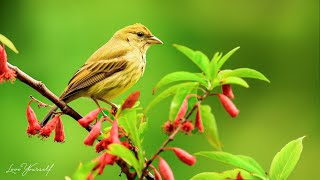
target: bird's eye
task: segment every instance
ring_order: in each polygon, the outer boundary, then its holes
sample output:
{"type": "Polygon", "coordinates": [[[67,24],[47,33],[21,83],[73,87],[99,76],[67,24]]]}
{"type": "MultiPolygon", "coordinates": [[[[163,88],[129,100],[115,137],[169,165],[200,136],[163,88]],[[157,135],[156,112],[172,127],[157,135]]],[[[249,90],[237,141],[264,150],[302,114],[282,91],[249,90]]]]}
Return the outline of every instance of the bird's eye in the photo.
{"type": "Polygon", "coordinates": [[[143,32],[139,32],[136,34],[140,37],[144,36],[144,33],[143,32]]]}

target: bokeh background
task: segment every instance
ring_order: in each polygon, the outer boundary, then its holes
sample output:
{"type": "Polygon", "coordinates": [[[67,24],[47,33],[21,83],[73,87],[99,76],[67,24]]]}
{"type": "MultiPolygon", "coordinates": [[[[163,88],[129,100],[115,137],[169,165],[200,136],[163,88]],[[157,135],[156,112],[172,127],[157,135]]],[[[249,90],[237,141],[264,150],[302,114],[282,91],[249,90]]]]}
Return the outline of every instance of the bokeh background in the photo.
{"type": "MultiPolygon", "coordinates": [[[[12,40],[20,52],[18,55],[8,50],[9,61],[33,77],[44,82],[54,93],[60,94],[73,74],[95,50],[105,43],[119,28],[138,22],[143,23],[166,44],[153,47],[147,53],[147,66],[144,77],[128,92],[113,101],[118,104],[131,92],[138,89],[142,91],[141,103],[145,107],[152,98],[152,88],[160,78],[168,73],[182,70],[196,72],[200,71],[188,60],[172,47],[173,42],[203,51],[211,57],[215,51],[226,52],[237,46],[242,47],[224,67],[228,68],[249,67],[261,71],[271,80],[272,84],[250,80],[251,88],[234,87],[235,102],[242,113],[235,119],[231,119],[214,97],[205,102],[213,107],[225,151],[251,156],[261,163],[264,169],[268,170],[273,157],[286,143],[306,134],[303,153],[299,162],[289,179],[316,179],[317,175],[320,148],[319,93],[319,0],[309,0],[256,1],[252,0],[234,1],[201,0],[197,1],[104,1],[100,0],[86,1],[42,1],[38,0],[20,1],[0,1],[0,32],[12,40]]],[[[51,136],[47,141],[42,141],[35,137],[29,139],[25,132],[27,125],[25,111],[30,94],[47,103],[37,92],[17,80],[14,84],[9,83],[1,84],[0,91],[1,137],[0,170],[0,179],[47,179],[51,180],[62,179],[67,175],[72,175],[80,162],[86,162],[97,156],[92,148],[83,145],[83,140],[88,133],[67,115],[63,117],[67,141],[63,144],[54,143],[51,136]],[[21,163],[38,163],[39,167],[54,164],[53,170],[45,177],[45,173],[31,172],[24,176],[6,173],[12,163],[17,168],[21,163]]],[[[170,98],[155,107],[149,114],[149,126],[144,143],[148,157],[152,154],[166,138],[159,127],[167,120],[170,98]]],[[[176,179],[187,179],[200,172],[209,171],[218,172],[233,168],[224,164],[199,157],[197,163],[193,168],[183,164],[170,152],[163,154],[173,169],[176,179]]],[[[190,136],[179,135],[171,145],[180,147],[193,153],[202,150],[213,150],[202,134],[190,136]]],[[[69,104],[83,115],[95,108],[95,104],[87,99],[81,99],[69,104]]],[[[125,175],[119,178],[120,168],[107,166],[104,175],[96,179],[125,179],[125,175]]],[[[33,105],[40,120],[46,113],[47,109],[38,109],[33,105]]]]}

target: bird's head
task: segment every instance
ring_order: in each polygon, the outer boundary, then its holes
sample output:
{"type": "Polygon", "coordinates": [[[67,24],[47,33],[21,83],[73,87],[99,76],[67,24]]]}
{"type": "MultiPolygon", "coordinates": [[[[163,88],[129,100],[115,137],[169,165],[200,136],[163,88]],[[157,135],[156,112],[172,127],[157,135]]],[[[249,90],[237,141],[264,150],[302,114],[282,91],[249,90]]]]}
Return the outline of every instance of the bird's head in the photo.
{"type": "Polygon", "coordinates": [[[149,29],[144,26],[144,25],[138,23],[126,27],[122,29],[121,29],[115,33],[114,37],[119,38],[124,41],[126,41],[132,46],[146,51],[148,48],[149,47],[154,44],[163,44],[163,42],[152,34],[149,29]]]}

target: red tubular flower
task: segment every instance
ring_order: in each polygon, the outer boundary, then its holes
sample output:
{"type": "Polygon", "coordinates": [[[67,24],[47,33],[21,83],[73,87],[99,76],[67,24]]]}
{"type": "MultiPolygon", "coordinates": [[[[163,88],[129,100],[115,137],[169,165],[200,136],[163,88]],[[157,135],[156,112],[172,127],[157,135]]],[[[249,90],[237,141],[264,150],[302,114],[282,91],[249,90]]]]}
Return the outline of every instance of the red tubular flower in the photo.
{"type": "Polygon", "coordinates": [[[102,125],[102,120],[101,120],[97,122],[93,127],[85,139],[84,142],[85,145],[92,146],[97,137],[101,134],[100,133],[102,125]]]}
{"type": "Polygon", "coordinates": [[[155,180],[162,180],[162,178],[159,172],[158,172],[156,168],[153,168],[155,177],[155,180]]]}
{"type": "Polygon", "coordinates": [[[164,159],[159,156],[158,159],[159,157],[159,163],[158,165],[161,176],[165,179],[163,180],[174,180],[174,176],[172,171],[170,167],[164,159]]]}
{"type": "Polygon", "coordinates": [[[28,122],[27,134],[28,133],[30,135],[34,135],[38,133],[40,131],[41,127],[36,116],[36,115],[30,105],[30,103],[33,101],[31,100],[30,100],[27,107],[26,114],[28,122]]]}
{"type": "Polygon", "coordinates": [[[181,131],[185,132],[186,134],[190,134],[191,132],[194,128],[193,124],[189,121],[187,121],[183,123],[181,129],[181,131]]]}
{"type": "Polygon", "coordinates": [[[241,175],[240,170],[239,173],[237,175],[236,180],[244,180],[244,179],[241,175]]]}
{"type": "Polygon", "coordinates": [[[178,123],[179,123],[179,122],[185,115],[188,109],[188,97],[186,97],[183,102],[182,105],[181,105],[177,115],[175,119],[175,124],[178,123]]]}
{"type": "Polygon", "coordinates": [[[64,142],[65,137],[63,124],[62,123],[61,119],[59,118],[58,122],[55,129],[55,134],[54,141],[59,142],[64,142]]]}
{"type": "Polygon", "coordinates": [[[114,143],[119,144],[121,143],[118,134],[119,136],[118,129],[118,122],[116,118],[113,122],[110,132],[110,133],[109,137],[105,138],[98,143],[96,145],[96,152],[98,152],[98,153],[104,150],[105,149],[107,149],[110,144],[114,143]]]}
{"type": "Polygon", "coordinates": [[[60,116],[55,116],[43,127],[42,128],[40,131],[40,136],[45,137],[45,138],[49,137],[52,132],[55,128],[57,124],[60,120],[60,116]]]}
{"type": "Polygon", "coordinates": [[[90,172],[87,178],[87,180],[94,180],[94,178],[92,172],[90,172]]]}
{"type": "Polygon", "coordinates": [[[170,120],[166,122],[165,123],[162,127],[163,127],[163,131],[167,134],[169,135],[175,130],[174,126],[171,122],[170,120]]]}
{"type": "Polygon", "coordinates": [[[232,91],[231,86],[230,84],[224,84],[226,85],[222,85],[222,90],[224,95],[228,96],[229,98],[234,99],[234,95],[232,91]]]}
{"type": "Polygon", "coordinates": [[[217,94],[222,104],[225,109],[231,116],[232,117],[236,117],[239,113],[239,111],[233,103],[226,95],[222,94],[217,94]]]}
{"type": "Polygon", "coordinates": [[[203,124],[202,121],[200,109],[200,105],[197,105],[197,111],[196,116],[195,127],[198,128],[199,132],[204,132],[203,124]]]}
{"type": "Polygon", "coordinates": [[[0,84],[3,80],[3,79],[7,81],[9,80],[14,81],[16,76],[15,71],[11,70],[13,69],[8,68],[7,63],[7,56],[4,46],[0,45],[0,84]]]}
{"type": "Polygon", "coordinates": [[[105,166],[108,165],[113,165],[116,160],[118,159],[117,156],[112,155],[107,153],[103,153],[99,158],[98,156],[98,164],[92,169],[95,170],[99,168],[99,170],[98,174],[102,174],[105,166]]]}
{"type": "Polygon", "coordinates": [[[82,118],[78,120],[78,123],[85,128],[87,128],[91,122],[95,120],[95,118],[96,120],[101,110],[102,109],[98,108],[92,111],[88,114],[82,118]]]}
{"type": "Polygon", "coordinates": [[[179,148],[174,147],[172,148],[165,148],[165,150],[173,150],[173,151],[178,158],[183,162],[186,164],[191,166],[195,164],[196,162],[196,158],[187,152],[179,148]]]}
{"type": "Polygon", "coordinates": [[[134,92],[126,99],[121,108],[123,110],[127,108],[132,108],[135,104],[139,98],[140,94],[140,91],[136,91],[134,92]]]}

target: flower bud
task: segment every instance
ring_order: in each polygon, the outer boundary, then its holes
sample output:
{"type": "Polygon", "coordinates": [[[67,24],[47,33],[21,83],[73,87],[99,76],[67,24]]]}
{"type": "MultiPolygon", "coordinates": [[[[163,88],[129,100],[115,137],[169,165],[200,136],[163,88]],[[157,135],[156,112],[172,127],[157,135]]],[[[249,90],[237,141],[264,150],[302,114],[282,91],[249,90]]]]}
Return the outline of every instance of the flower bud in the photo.
{"type": "Polygon", "coordinates": [[[170,167],[167,163],[163,158],[159,156],[159,162],[158,166],[160,173],[164,180],[174,180],[174,176],[172,171],[170,167]]]}
{"type": "Polygon", "coordinates": [[[58,122],[55,129],[55,134],[54,141],[59,142],[64,142],[65,136],[64,131],[64,127],[62,123],[62,120],[59,118],[58,122]]]}
{"type": "Polygon", "coordinates": [[[236,117],[239,113],[239,111],[233,103],[226,95],[222,94],[217,94],[222,104],[225,109],[230,115],[232,117],[236,117]]]}
{"type": "Polygon", "coordinates": [[[232,91],[231,86],[230,84],[224,84],[226,85],[222,85],[222,90],[224,95],[228,96],[229,98],[234,99],[234,95],[232,91]]]}
{"type": "Polygon", "coordinates": [[[244,179],[241,175],[240,170],[239,173],[237,175],[236,180],[244,180],[244,179]]]}
{"type": "Polygon", "coordinates": [[[181,105],[177,115],[175,119],[175,122],[179,122],[185,115],[188,109],[188,101],[187,97],[186,97],[183,102],[182,105],[181,105]]]}
{"type": "Polygon", "coordinates": [[[88,114],[82,118],[78,120],[78,123],[85,128],[87,128],[91,122],[92,122],[96,119],[97,119],[98,116],[101,110],[102,109],[98,108],[92,111],[88,114]]]}
{"type": "Polygon", "coordinates": [[[46,138],[49,137],[52,132],[55,128],[57,124],[60,119],[60,116],[55,116],[43,127],[42,128],[40,131],[40,134],[39,135],[46,138]]]}
{"type": "Polygon", "coordinates": [[[135,104],[139,98],[140,94],[140,91],[136,91],[134,92],[126,99],[121,108],[123,110],[127,108],[132,108],[135,104]]]}
{"type": "Polygon", "coordinates": [[[116,118],[113,122],[110,132],[110,133],[109,137],[105,138],[98,143],[96,145],[96,152],[98,152],[98,153],[104,150],[105,149],[107,149],[110,144],[114,143],[119,144],[121,143],[118,134],[119,136],[118,131],[118,122],[116,118]]]}
{"type": "Polygon", "coordinates": [[[196,162],[196,158],[187,152],[179,148],[174,147],[172,148],[164,148],[167,150],[173,150],[173,151],[175,154],[180,160],[186,164],[191,166],[195,164],[196,162]]]}
{"type": "Polygon", "coordinates": [[[190,134],[191,132],[194,128],[193,124],[189,121],[187,121],[183,123],[181,128],[181,132],[182,131],[187,134],[190,134]]]}
{"type": "Polygon", "coordinates": [[[28,133],[30,135],[34,135],[38,133],[40,131],[41,127],[39,123],[35,113],[31,107],[30,104],[33,101],[31,100],[30,100],[27,107],[26,114],[28,122],[27,134],[28,133]]]}
{"type": "Polygon", "coordinates": [[[169,135],[175,130],[174,126],[171,122],[170,120],[166,122],[165,123],[163,126],[162,125],[164,133],[168,134],[169,135]]]}
{"type": "Polygon", "coordinates": [[[13,69],[8,68],[7,63],[7,56],[4,46],[0,45],[0,84],[3,80],[3,79],[7,81],[9,80],[14,81],[16,76],[15,71],[11,70],[13,69]]]}
{"type": "Polygon", "coordinates": [[[103,153],[102,155],[98,157],[98,163],[93,169],[93,171],[99,169],[99,170],[98,174],[102,174],[104,169],[106,165],[113,165],[116,160],[118,159],[117,156],[112,155],[107,153],[103,153]]]}
{"type": "Polygon", "coordinates": [[[102,125],[102,120],[101,120],[97,122],[93,127],[85,139],[84,142],[85,145],[92,146],[97,137],[101,134],[100,133],[102,125]]]}
{"type": "Polygon", "coordinates": [[[197,105],[197,111],[196,116],[195,127],[198,128],[199,132],[204,132],[203,124],[202,121],[200,109],[200,105],[197,105]]]}
{"type": "Polygon", "coordinates": [[[153,168],[155,177],[155,180],[162,180],[162,178],[159,172],[158,172],[156,168],[153,168]]]}

